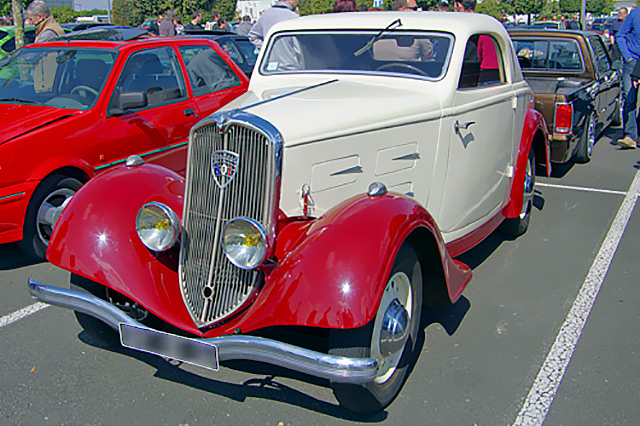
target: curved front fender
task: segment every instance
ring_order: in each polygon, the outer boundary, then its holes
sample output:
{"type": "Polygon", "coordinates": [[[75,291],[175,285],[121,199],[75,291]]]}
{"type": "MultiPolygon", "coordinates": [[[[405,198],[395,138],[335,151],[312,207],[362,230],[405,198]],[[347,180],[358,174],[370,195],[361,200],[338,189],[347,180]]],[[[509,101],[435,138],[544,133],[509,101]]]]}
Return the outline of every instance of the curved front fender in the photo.
{"type": "Polygon", "coordinates": [[[447,251],[435,221],[423,207],[408,197],[396,194],[374,197],[362,195],[350,199],[337,206],[318,219],[307,223],[294,222],[284,227],[279,234],[276,255],[282,256],[277,265],[266,278],[264,287],[253,304],[235,326],[245,331],[275,325],[292,325],[331,328],[348,328],[362,326],[371,320],[375,315],[397,252],[407,237],[419,228],[423,228],[437,243],[438,264],[442,264],[450,294],[457,295],[472,275],[466,266],[452,260],[447,251]]]}
{"type": "Polygon", "coordinates": [[[137,235],[135,226],[136,216],[143,204],[153,201],[165,204],[174,210],[178,216],[182,215],[184,179],[170,170],[157,166],[146,164],[133,168],[122,166],[98,175],[76,193],[58,220],[46,255],[50,262],[73,273],[78,274],[102,284],[127,296],[170,323],[185,330],[198,333],[183,302],[179,287],[177,270],[178,250],[174,248],[163,254],[153,253],[144,246],[137,235]]]}

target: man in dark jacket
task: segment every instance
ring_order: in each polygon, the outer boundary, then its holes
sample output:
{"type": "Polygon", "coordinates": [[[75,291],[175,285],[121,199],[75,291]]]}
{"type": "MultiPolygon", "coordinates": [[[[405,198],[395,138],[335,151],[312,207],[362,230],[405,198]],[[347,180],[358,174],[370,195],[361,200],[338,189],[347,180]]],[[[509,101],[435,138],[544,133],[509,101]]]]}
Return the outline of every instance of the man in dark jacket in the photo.
{"type": "Polygon", "coordinates": [[[623,110],[623,119],[624,137],[616,142],[618,145],[626,148],[637,148],[638,128],[637,102],[638,88],[633,86],[632,75],[634,69],[640,58],[640,8],[634,8],[624,21],[616,37],[616,42],[620,50],[624,61],[622,77],[623,88],[625,99],[623,110]]]}
{"type": "Polygon", "coordinates": [[[201,24],[200,23],[202,19],[202,15],[200,12],[196,11],[192,13],[192,19],[190,23],[189,23],[185,26],[185,30],[202,30],[203,28],[201,24]]]}

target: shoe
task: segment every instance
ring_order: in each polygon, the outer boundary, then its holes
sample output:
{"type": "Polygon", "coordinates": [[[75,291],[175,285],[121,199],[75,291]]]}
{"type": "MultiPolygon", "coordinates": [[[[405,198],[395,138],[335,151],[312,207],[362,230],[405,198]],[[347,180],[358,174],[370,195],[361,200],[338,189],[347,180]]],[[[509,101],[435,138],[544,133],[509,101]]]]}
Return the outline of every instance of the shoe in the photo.
{"type": "Polygon", "coordinates": [[[625,148],[629,148],[633,149],[637,148],[637,146],[636,141],[632,138],[628,136],[625,136],[624,138],[617,141],[617,145],[625,148]]]}

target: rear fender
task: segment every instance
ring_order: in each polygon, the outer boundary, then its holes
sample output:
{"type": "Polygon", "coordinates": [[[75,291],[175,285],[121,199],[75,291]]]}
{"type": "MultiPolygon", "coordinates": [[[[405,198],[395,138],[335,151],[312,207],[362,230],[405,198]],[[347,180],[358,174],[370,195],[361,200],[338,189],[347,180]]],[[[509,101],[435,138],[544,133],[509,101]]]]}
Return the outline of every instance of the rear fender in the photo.
{"type": "Polygon", "coordinates": [[[550,157],[550,149],[547,126],[543,116],[539,111],[529,107],[525,116],[525,120],[515,169],[509,204],[503,209],[503,215],[507,218],[515,218],[521,213],[524,193],[524,182],[529,152],[533,148],[536,155],[536,162],[542,160],[538,156],[542,153],[544,156],[543,160],[546,167],[547,175],[550,175],[551,168],[550,157]]]}
{"type": "Polygon", "coordinates": [[[184,305],[179,287],[177,269],[179,251],[177,246],[161,254],[152,252],[143,245],[137,234],[135,225],[137,212],[144,204],[153,201],[168,205],[180,218],[182,213],[184,186],[184,178],[169,170],[155,165],[145,164],[134,168],[118,166],[97,176],[79,190],[60,216],[51,239],[47,253],[48,260],[55,265],[104,285],[140,303],[151,312],[178,327],[194,333],[199,333],[184,305]]]}
{"type": "MultiPolygon", "coordinates": [[[[266,276],[264,286],[255,301],[234,327],[240,328],[243,332],[274,325],[292,325],[328,328],[348,328],[363,326],[375,316],[397,252],[405,240],[415,245],[429,245],[436,250],[430,254],[432,261],[429,266],[437,265],[440,271],[424,271],[444,276],[450,298],[456,299],[472,274],[467,266],[450,258],[434,219],[426,210],[412,199],[397,193],[374,197],[360,195],[345,201],[316,220],[291,222],[280,229],[275,253],[278,258],[277,266],[266,276]]],[[[415,251],[421,252],[420,246],[415,251]]]]}

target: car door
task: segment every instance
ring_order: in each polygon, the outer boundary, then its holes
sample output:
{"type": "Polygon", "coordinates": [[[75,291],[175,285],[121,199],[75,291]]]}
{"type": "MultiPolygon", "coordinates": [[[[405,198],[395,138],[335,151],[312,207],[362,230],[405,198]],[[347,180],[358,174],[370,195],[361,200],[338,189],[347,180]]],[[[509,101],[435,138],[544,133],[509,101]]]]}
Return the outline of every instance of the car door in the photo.
{"type": "Polygon", "coordinates": [[[248,83],[246,78],[238,68],[233,68],[227,55],[226,59],[209,44],[179,46],[179,51],[185,66],[186,71],[197,110],[200,117],[206,117],[246,91],[248,83]]]}
{"type": "Polygon", "coordinates": [[[449,148],[449,161],[442,207],[439,219],[439,224],[443,232],[448,233],[479,226],[498,212],[506,197],[513,171],[511,163],[513,144],[513,126],[517,102],[510,83],[507,79],[504,64],[504,56],[499,45],[493,37],[487,35],[473,36],[468,42],[457,89],[454,95],[454,101],[452,123],[454,127],[451,133],[449,148]],[[481,57],[479,47],[492,45],[495,50],[494,64],[485,65],[481,57]],[[489,70],[489,78],[485,75],[489,70]]]}
{"type": "Polygon", "coordinates": [[[589,37],[589,41],[592,49],[593,61],[598,81],[598,89],[596,93],[596,105],[598,109],[598,113],[600,125],[599,130],[603,130],[604,127],[608,126],[615,113],[617,107],[617,100],[620,89],[620,78],[617,72],[611,69],[611,61],[604,44],[599,36],[594,35],[589,37]]]}
{"type": "Polygon", "coordinates": [[[154,159],[159,163],[174,169],[184,168],[184,164],[167,163],[167,150],[186,145],[191,127],[198,121],[195,103],[188,96],[186,85],[176,52],[169,46],[165,46],[135,51],[129,55],[121,71],[107,107],[105,131],[112,135],[108,158],[105,165],[124,160],[130,155],[135,154],[154,159]]]}

